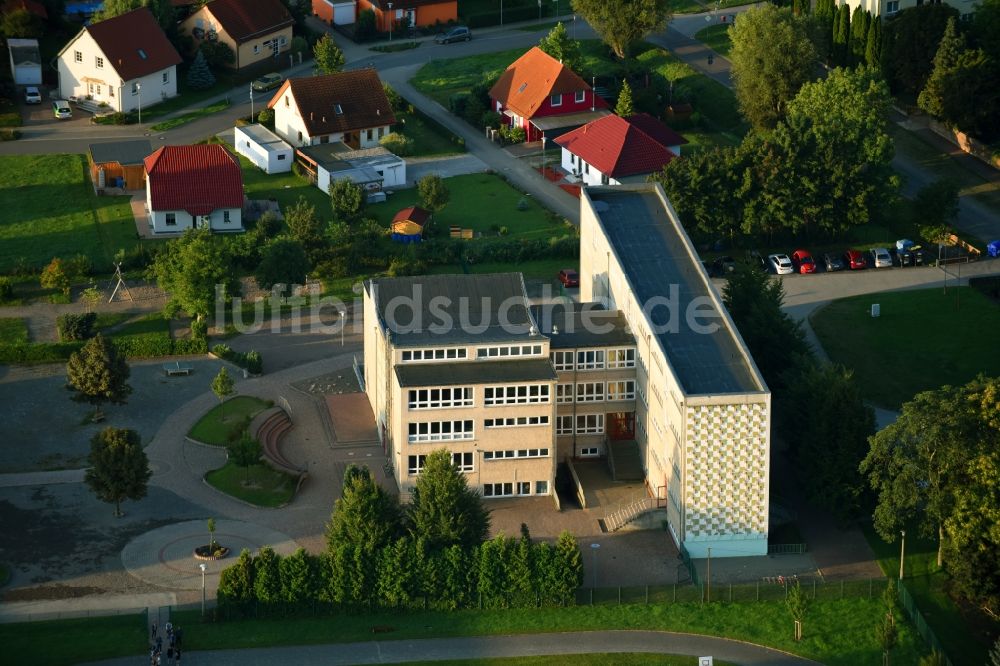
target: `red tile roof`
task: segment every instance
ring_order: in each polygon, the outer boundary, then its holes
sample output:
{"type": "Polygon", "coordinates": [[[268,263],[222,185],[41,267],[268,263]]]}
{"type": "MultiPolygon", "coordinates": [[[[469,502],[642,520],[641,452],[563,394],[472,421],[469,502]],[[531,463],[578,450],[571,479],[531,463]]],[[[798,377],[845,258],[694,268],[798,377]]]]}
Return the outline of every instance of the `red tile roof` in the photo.
{"type": "Polygon", "coordinates": [[[377,73],[374,69],[364,69],[311,77],[287,79],[267,105],[273,109],[289,87],[309,136],[315,136],[390,125],[396,122],[389,102],[377,73]]]}
{"type": "Polygon", "coordinates": [[[123,80],[128,81],[151,74],[180,63],[181,57],[167,38],[149,9],[143,7],[91,25],[85,28],[101,49],[111,65],[123,80]]]}
{"type": "Polygon", "coordinates": [[[425,226],[427,221],[430,217],[430,212],[420,207],[412,206],[401,210],[393,217],[392,224],[399,222],[411,221],[421,226],[425,226]]]}
{"type": "Polygon", "coordinates": [[[185,210],[192,215],[206,215],[217,209],[242,208],[244,199],[242,172],[237,159],[222,146],[217,144],[200,145],[164,146],[145,158],[144,163],[148,178],[151,198],[150,207],[157,211],[185,210]]]}
{"type": "Polygon", "coordinates": [[[628,120],[631,124],[644,132],[661,144],[668,147],[673,146],[679,146],[689,143],[688,140],[654,117],[645,113],[637,113],[629,117],[628,120]]]}
{"type": "MultiPolygon", "coordinates": [[[[547,98],[553,94],[570,93],[582,90],[590,91],[590,86],[574,72],[536,46],[535,46],[508,67],[490,91],[489,96],[522,117],[532,118],[547,98]]],[[[603,101],[599,101],[598,105],[604,107],[603,101]]]]}
{"type": "MultiPolygon", "coordinates": [[[[677,143],[665,144],[653,137],[631,118],[627,120],[616,115],[608,115],[556,138],[555,142],[608,176],[618,178],[657,171],[677,156],[668,147],[677,143]]],[[[653,131],[663,137],[679,136],[665,126],[653,131]]],[[[639,122],[648,127],[655,123],[663,125],[648,115],[639,122]]]]}
{"type": "Polygon", "coordinates": [[[4,14],[10,13],[18,10],[22,10],[39,17],[43,19],[47,19],[48,15],[46,7],[42,4],[33,0],[7,0],[2,6],[2,10],[4,14]]]}
{"type": "Polygon", "coordinates": [[[285,6],[278,0],[213,0],[205,5],[205,9],[211,13],[219,23],[223,30],[239,43],[244,42],[258,36],[277,31],[293,24],[294,20],[285,6]]]}

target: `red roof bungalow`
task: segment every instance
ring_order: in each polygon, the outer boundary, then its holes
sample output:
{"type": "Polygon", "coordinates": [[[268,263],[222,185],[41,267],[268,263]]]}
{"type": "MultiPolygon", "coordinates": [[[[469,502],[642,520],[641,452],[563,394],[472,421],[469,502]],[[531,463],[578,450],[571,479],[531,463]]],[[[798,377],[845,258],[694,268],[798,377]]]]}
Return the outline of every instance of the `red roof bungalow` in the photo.
{"type": "Polygon", "coordinates": [[[392,239],[398,242],[405,243],[420,242],[425,228],[431,216],[431,212],[416,206],[412,206],[401,210],[395,215],[391,223],[391,229],[392,239]]]}
{"type": "Polygon", "coordinates": [[[528,141],[540,140],[544,136],[551,139],[567,131],[609,114],[606,102],[595,94],[589,85],[575,73],[537,47],[533,47],[508,67],[489,92],[495,110],[505,116],[511,126],[525,128],[528,141]]]}
{"type": "Polygon", "coordinates": [[[206,228],[221,232],[243,232],[241,215],[244,201],[242,171],[236,158],[220,144],[205,145],[163,146],[144,159],[147,195],[146,206],[153,233],[176,233],[191,228],[206,228]]]}
{"type": "Polygon", "coordinates": [[[635,114],[627,119],[614,115],[608,115],[556,138],[555,142],[562,148],[561,167],[579,178],[584,185],[617,185],[624,182],[644,181],[647,175],[658,171],[680,154],[680,148],[687,140],[653,117],[646,114],[635,114]]]}
{"type": "MultiPolygon", "coordinates": [[[[397,30],[400,25],[416,27],[432,26],[458,20],[458,0],[357,0],[357,13],[371,9],[375,14],[377,31],[388,32],[392,23],[392,30],[397,30]]],[[[329,22],[335,22],[336,18],[333,6],[339,4],[336,0],[313,0],[313,9],[316,14],[329,22]],[[323,6],[330,6],[330,11],[323,6]]]]}

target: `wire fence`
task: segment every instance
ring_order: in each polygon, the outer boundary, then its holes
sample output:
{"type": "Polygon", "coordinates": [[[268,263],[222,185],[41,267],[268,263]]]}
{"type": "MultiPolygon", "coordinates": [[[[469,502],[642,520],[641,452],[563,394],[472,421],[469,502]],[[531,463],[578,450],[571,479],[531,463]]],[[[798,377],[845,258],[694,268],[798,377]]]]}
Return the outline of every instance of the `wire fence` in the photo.
{"type": "Polygon", "coordinates": [[[903,608],[906,612],[917,631],[927,644],[943,656],[946,666],[952,666],[952,663],[948,657],[946,652],[941,643],[917,606],[911,594],[902,581],[898,582],[898,599],[903,608]]]}

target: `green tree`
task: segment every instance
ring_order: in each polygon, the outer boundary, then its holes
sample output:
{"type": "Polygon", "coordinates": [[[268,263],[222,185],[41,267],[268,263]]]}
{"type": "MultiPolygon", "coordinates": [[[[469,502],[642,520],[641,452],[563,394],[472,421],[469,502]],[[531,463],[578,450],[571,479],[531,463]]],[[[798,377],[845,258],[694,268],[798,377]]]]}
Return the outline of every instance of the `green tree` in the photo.
{"type": "Polygon", "coordinates": [[[280,558],[270,546],[262,546],[255,560],[254,590],[256,599],[265,605],[274,604],[282,600],[282,591],[280,569],[280,558]]]}
{"type": "Polygon", "coordinates": [[[626,119],[630,117],[635,113],[633,103],[633,97],[631,88],[627,81],[624,81],[621,88],[614,111],[619,116],[626,119]]]}
{"type": "Polygon", "coordinates": [[[972,14],[971,31],[975,46],[982,49],[994,59],[1000,59],[1000,0],[983,0],[976,5],[976,11],[972,14]]]}
{"type": "Polygon", "coordinates": [[[470,551],[457,544],[442,551],[440,573],[441,580],[440,595],[446,609],[451,610],[468,605],[472,602],[472,597],[476,582],[476,571],[470,551]]]}
{"type": "Polygon", "coordinates": [[[966,48],[965,36],[958,32],[956,17],[950,17],[947,21],[945,30],[938,45],[933,62],[933,69],[924,88],[918,96],[918,106],[929,114],[939,118],[945,116],[944,87],[949,77],[958,65],[960,57],[966,48]]]}
{"type": "Polygon", "coordinates": [[[850,65],[854,65],[864,63],[865,50],[868,31],[871,21],[871,13],[866,11],[859,4],[854,10],[850,21],[849,54],[848,60],[850,65]]]}
{"type": "Polygon", "coordinates": [[[509,606],[509,589],[507,577],[507,571],[508,539],[502,533],[495,537],[482,543],[478,548],[478,575],[477,588],[480,598],[481,608],[505,608],[509,606]]]}
{"type": "Polygon", "coordinates": [[[186,76],[186,81],[189,87],[196,90],[204,90],[212,87],[216,83],[216,78],[210,69],[203,50],[199,48],[186,76]]]}
{"type": "Polygon", "coordinates": [[[850,35],[850,7],[846,4],[842,4],[839,8],[833,24],[832,57],[834,64],[842,66],[848,64],[848,58],[850,35]]]}
{"type": "Polygon", "coordinates": [[[199,51],[204,55],[205,60],[209,67],[214,68],[224,67],[229,65],[233,65],[236,61],[235,53],[229,45],[222,41],[203,41],[199,47],[199,51]]]}
{"type": "Polygon", "coordinates": [[[401,534],[401,512],[396,496],[388,493],[376,482],[367,467],[356,467],[352,465],[346,469],[341,497],[336,501],[327,530],[326,538],[330,551],[334,553],[341,545],[348,544],[371,554],[387,547],[401,534]]]}
{"type": "Polygon", "coordinates": [[[346,178],[330,181],[329,192],[334,218],[339,221],[350,223],[355,223],[363,217],[366,204],[366,195],[363,187],[346,178]]]}
{"type": "Polygon", "coordinates": [[[344,54],[334,41],[330,37],[329,35],[324,33],[314,45],[313,52],[317,69],[320,74],[329,74],[342,71],[345,61],[344,54]]]}
{"type": "Polygon", "coordinates": [[[373,9],[366,9],[358,12],[355,28],[355,39],[359,42],[364,42],[374,38],[377,34],[376,17],[373,9]]]}
{"type": "Polygon", "coordinates": [[[989,661],[988,666],[1000,666],[1000,637],[994,643],[989,653],[989,661]]]}
{"type": "Polygon", "coordinates": [[[945,4],[924,4],[901,11],[885,23],[883,30],[886,75],[894,92],[904,92],[916,95],[923,89],[933,68],[933,56],[945,31],[948,19],[958,16],[958,10],[945,4]]]}
{"type": "Polygon", "coordinates": [[[260,442],[247,431],[244,430],[241,435],[227,444],[227,452],[229,460],[236,465],[244,468],[245,474],[245,482],[249,482],[249,467],[256,464],[260,461],[262,451],[260,442]]]}
{"type": "Polygon", "coordinates": [[[837,13],[835,0],[816,0],[816,7],[814,13],[810,16],[812,28],[810,32],[819,57],[826,62],[830,62],[832,55],[832,43],[837,13]]]}
{"type": "Polygon", "coordinates": [[[310,204],[304,197],[300,196],[296,203],[286,209],[285,214],[285,222],[292,236],[308,249],[312,249],[322,242],[322,223],[316,213],[315,207],[310,204]]]}
{"type": "Polygon", "coordinates": [[[571,38],[562,22],[558,22],[547,35],[540,40],[539,48],[549,55],[558,60],[571,70],[578,71],[581,64],[579,42],[571,38]]]}
{"type": "Polygon", "coordinates": [[[489,531],[489,513],[483,505],[479,494],[468,487],[466,476],[455,467],[450,454],[445,448],[427,454],[423,469],[416,482],[409,508],[410,528],[412,535],[426,539],[430,551],[436,551],[457,544],[470,548],[483,542],[489,531]]]}
{"type": "Polygon", "coordinates": [[[70,295],[71,285],[69,274],[62,260],[54,257],[51,261],[43,270],[40,277],[40,284],[43,289],[56,289],[68,296],[70,295]]]}
{"type": "Polygon", "coordinates": [[[95,23],[124,14],[142,7],[149,9],[161,27],[166,30],[175,23],[175,11],[171,0],[105,0],[102,5],[102,9],[95,13],[92,20],[95,23]]]}
{"type": "Polygon", "coordinates": [[[221,573],[218,589],[220,601],[225,600],[240,603],[247,603],[255,600],[255,561],[248,549],[243,548],[235,564],[225,568],[221,573]]]}
{"type": "Polygon", "coordinates": [[[930,242],[936,242],[951,233],[949,227],[959,212],[959,193],[960,189],[956,181],[946,178],[942,178],[927,184],[919,189],[914,197],[911,208],[917,219],[921,220],[921,232],[923,237],[930,242]]]}
{"type": "Polygon", "coordinates": [[[255,274],[258,285],[262,288],[270,290],[276,285],[284,285],[282,295],[290,295],[293,285],[304,285],[308,273],[311,269],[311,265],[303,243],[295,238],[280,236],[268,242],[263,248],[261,260],[256,269],[255,274]]]}
{"type": "Polygon", "coordinates": [[[802,623],[808,609],[808,600],[806,595],[801,588],[800,582],[796,579],[795,584],[787,588],[785,603],[788,611],[796,625],[794,636],[796,641],[801,640],[802,623]]]}
{"type": "Polygon", "coordinates": [[[807,34],[805,20],[793,15],[790,9],[764,4],[742,14],[739,20],[729,30],[732,46],[730,54],[735,93],[742,113],[755,128],[772,128],[785,114],[787,105],[803,85],[812,78],[817,53],[807,34]]]}
{"type": "Polygon", "coordinates": [[[536,582],[534,550],[526,525],[522,524],[522,536],[513,545],[507,564],[507,577],[512,606],[521,608],[536,607],[538,600],[538,587],[536,582]]]}
{"type": "Polygon", "coordinates": [[[624,59],[628,56],[630,47],[650,34],[664,30],[671,16],[670,8],[668,0],[636,0],[626,3],[612,3],[605,0],[572,0],[571,5],[574,12],[580,14],[610,48],[617,58],[624,59]]]}
{"type": "Polygon", "coordinates": [[[897,644],[898,640],[898,630],[892,618],[888,615],[885,615],[876,626],[875,635],[883,653],[883,666],[889,666],[890,662],[890,654],[897,644]]]}
{"type": "Polygon", "coordinates": [[[556,602],[560,605],[571,605],[575,598],[576,592],[583,582],[583,567],[582,556],[576,539],[569,531],[562,531],[557,539],[554,551],[552,576],[554,580],[553,589],[556,602]]]}
{"type": "Polygon", "coordinates": [[[294,604],[298,604],[307,601],[317,600],[320,595],[320,588],[318,584],[320,575],[317,559],[300,547],[291,555],[280,558],[279,566],[281,583],[281,597],[283,601],[294,604]]]}
{"type": "Polygon", "coordinates": [[[213,517],[207,519],[206,524],[207,530],[210,536],[208,546],[208,550],[211,552],[215,552],[217,545],[214,535],[216,531],[216,519],[213,517]]]}
{"type": "Polygon", "coordinates": [[[133,430],[108,427],[94,435],[91,441],[91,450],[87,460],[88,464],[84,479],[87,485],[102,502],[115,504],[115,517],[123,516],[119,505],[125,500],[139,500],[146,496],[148,480],[152,476],[139,434],[133,430]]]}
{"type": "Polygon", "coordinates": [[[37,38],[42,36],[44,30],[39,18],[24,9],[18,8],[11,11],[5,11],[0,18],[0,36],[7,38],[37,38]]]}
{"type": "Polygon", "coordinates": [[[944,654],[936,650],[932,650],[930,653],[921,657],[918,666],[946,666],[947,662],[944,654]]]}
{"type": "Polygon", "coordinates": [[[181,238],[167,243],[157,255],[150,271],[160,287],[171,295],[166,310],[171,314],[181,309],[200,321],[212,312],[218,288],[225,294],[233,279],[232,257],[226,245],[213,238],[210,229],[189,230],[181,238]]]}
{"type": "Polygon", "coordinates": [[[86,342],[80,350],[72,354],[67,364],[67,386],[76,393],[72,399],[94,405],[97,409],[97,417],[101,413],[100,409],[103,404],[108,403],[120,405],[125,404],[132,388],[128,383],[130,370],[124,358],[120,356],[110,341],[98,333],[95,337],[86,342]]]}
{"type": "Polygon", "coordinates": [[[227,398],[235,393],[235,383],[225,367],[221,367],[218,373],[212,382],[211,387],[213,392],[220,401],[220,407],[222,411],[222,420],[224,420],[224,403],[227,398]]]}
{"type": "Polygon", "coordinates": [[[413,544],[408,538],[400,538],[379,553],[378,579],[377,583],[379,599],[381,603],[391,608],[400,608],[405,607],[410,603],[412,578],[416,568],[413,561],[413,544]]]}
{"type": "Polygon", "coordinates": [[[866,39],[865,56],[865,63],[870,67],[880,69],[882,61],[882,20],[879,18],[874,18],[870,21],[868,34],[866,39]]]}
{"type": "Polygon", "coordinates": [[[434,213],[439,213],[446,206],[450,199],[450,192],[447,186],[439,175],[433,174],[428,174],[419,180],[417,185],[419,202],[422,207],[434,213]]]}

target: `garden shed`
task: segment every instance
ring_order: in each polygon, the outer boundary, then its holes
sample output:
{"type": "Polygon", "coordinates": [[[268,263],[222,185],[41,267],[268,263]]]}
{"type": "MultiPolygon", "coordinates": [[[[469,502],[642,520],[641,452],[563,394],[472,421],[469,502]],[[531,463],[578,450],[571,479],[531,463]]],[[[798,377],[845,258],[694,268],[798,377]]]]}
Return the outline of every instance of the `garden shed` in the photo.
{"type": "Polygon", "coordinates": [[[424,230],[431,216],[431,212],[416,206],[412,206],[401,210],[394,216],[391,225],[391,234],[392,240],[402,243],[417,243],[421,241],[424,230]]]}
{"type": "Polygon", "coordinates": [[[234,140],[236,152],[244,156],[268,174],[283,173],[291,171],[294,159],[292,147],[278,136],[260,124],[253,124],[244,126],[236,126],[234,132],[234,140]]]}
{"type": "Polygon", "coordinates": [[[89,146],[88,159],[92,181],[98,191],[113,188],[128,190],[145,190],[145,178],[144,159],[153,152],[149,140],[129,140],[93,144],[89,146]]]}
{"type": "Polygon", "coordinates": [[[16,85],[42,85],[42,67],[38,41],[34,39],[16,39],[12,38],[7,40],[10,60],[10,70],[16,85]]]}

